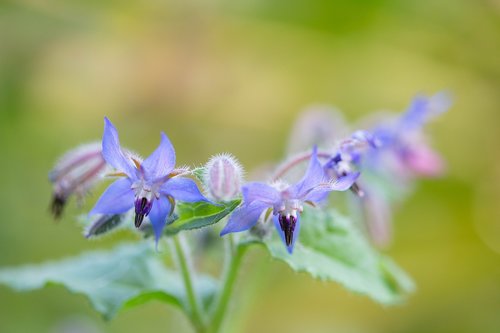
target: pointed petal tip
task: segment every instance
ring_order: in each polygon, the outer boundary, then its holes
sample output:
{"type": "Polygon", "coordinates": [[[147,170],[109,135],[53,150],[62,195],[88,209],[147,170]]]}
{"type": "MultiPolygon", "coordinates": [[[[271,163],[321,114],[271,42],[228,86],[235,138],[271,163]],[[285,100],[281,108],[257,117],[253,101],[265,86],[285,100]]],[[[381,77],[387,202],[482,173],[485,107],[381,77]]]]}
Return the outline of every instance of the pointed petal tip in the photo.
{"type": "Polygon", "coordinates": [[[344,191],[350,189],[354,184],[361,174],[362,173],[358,171],[349,174],[345,176],[340,177],[336,180],[334,184],[336,188],[333,189],[339,191],[344,191]]]}
{"type": "Polygon", "coordinates": [[[110,120],[106,115],[104,118],[104,123],[105,127],[108,126],[112,127],[113,129],[114,127],[114,126],[110,120]]]}
{"type": "Polygon", "coordinates": [[[228,222],[224,228],[221,231],[219,235],[222,237],[230,233],[238,232],[247,230],[248,229],[240,230],[234,230],[234,228],[235,227],[231,228],[231,224],[228,222]]]}
{"type": "Polygon", "coordinates": [[[161,132],[160,136],[161,138],[160,142],[156,149],[144,160],[142,164],[144,168],[149,175],[151,179],[166,177],[174,168],[176,159],[175,150],[171,142],[164,132],[161,132]]]}
{"type": "Polygon", "coordinates": [[[315,145],[313,145],[311,158],[313,159],[317,159],[317,155],[318,147],[315,143],[315,145]]]}
{"type": "Polygon", "coordinates": [[[114,136],[118,136],[118,132],[116,128],[109,118],[105,116],[104,119],[104,135],[106,135],[106,131],[107,132],[114,136]]]}
{"type": "Polygon", "coordinates": [[[230,220],[222,230],[219,235],[222,237],[223,236],[230,233],[242,232],[250,229],[256,223],[253,223],[250,225],[242,227],[234,223],[230,223],[233,222],[230,220]]]}

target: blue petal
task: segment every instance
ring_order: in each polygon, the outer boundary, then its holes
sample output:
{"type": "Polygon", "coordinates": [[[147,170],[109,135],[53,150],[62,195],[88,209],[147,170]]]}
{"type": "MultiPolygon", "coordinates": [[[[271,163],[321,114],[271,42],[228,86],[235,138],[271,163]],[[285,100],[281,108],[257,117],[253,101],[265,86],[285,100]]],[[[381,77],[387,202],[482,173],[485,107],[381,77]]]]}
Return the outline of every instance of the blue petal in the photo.
{"type": "Polygon", "coordinates": [[[295,185],[290,188],[294,196],[300,197],[317,185],[325,181],[325,173],[323,168],[317,157],[317,148],[318,147],[314,146],[312,155],[310,161],[309,166],[302,180],[295,185]]]}
{"type": "Polygon", "coordinates": [[[160,178],[166,176],[174,169],[176,158],[174,149],[170,141],[166,135],[162,131],[161,136],[161,140],[160,144],[157,148],[149,157],[144,160],[142,164],[149,179],[155,179],[160,178]]]}
{"type": "Polygon", "coordinates": [[[402,116],[401,123],[403,130],[413,129],[418,129],[421,127],[432,118],[446,111],[451,105],[451,98],[449,94],[445,92],[442,92],[428,98],[424,96],[416,96],[408,109],[402,116]]]}
{"type": "Polygon", "coordinates": [[[343,191],[348,190],[359,177],[360,176],[360,172],[352,172],[344,176],[340,177],[333,182],[329,183],[329,186],[332,191],[343,191]]]}
{"type": "Polygon", "coordinates": [[[287,251],[291,254],[292,254],[294,247],[296,241],[298,237],[300,229],[300,215],[297,215],[297,219],[295,227],[293,234],[292,242],[289,247],[286,244],[285,235],[282,229],[281,228],[279,221],[279,215],[274,215],[273,220],[274,224],[281,238],[283,243],[287,249],[287,251]]]}
{"type": "Polygon", "coordinates": [[[193,180],[186,178],[179,177],[175,177],[170,179],[163,184],[160,191],[161,193],[169,195],[173,197],[177,200],[188,202],[209,201],[206,197],[204,197],[193,180]]]}
{"type": "Polygon", "coordinates": [[[344,191],[349,189],[354,183],[361,174],[358,172],[354,172],[339,178],[332,182],[328,182],[320,184],[308,191],[302,199],[304,201],[311,201],[316,203],[321,201],[325,199],[328,194],[332,191],[344,191]]]}
{"type": "Polygon", "coordinates": [[[280,193],[273,187],[263,183],[256,182],[252,182],[247,184],[242,187],[242,193],[244,200],[245,204],[249,204],[255,201],[260,201],[269,205],[273,205],[281,199],[280,193]]]}
{"type": "Polygon", "coordinates": [[[117,131],[116,129],[106,116],[104,119],[105,123],[104,128],[104,132],[102,142],[102,154],[107,163],[114,167],[116,169],[127,174],[131,178],[135,177],[136,171],[129,158],[125,157],[121,149],[117,131]]]}
{"type": "Polygon", "coordinates": [[[162,196],[158,200],[154,200],[153,205],[150,212],[148,216],[151,222],[155,235],[155,243],[157,247],[158,243],[161,236],[167,220],[167,218],[171,210],[171,205],[169,201],[166,197],[162,196]]]}
{"type": "Polygon", "coordinates": [[[133,190],[131,188],[131,181],[127,178],[123,178],[118,180],[111,184],[101,196],[89,214],[91,215],[96,214],[118,214],[123,213],[127,211],[133,207],[135,198],[133,190]]]}
{"type": "Polygon", "coordinates": [[[331,191],[328,187],[324,186],[320,186],[320,187],[314,189],[308,193],[307,192],[306,196],[301,200],[316,203],[323,202],[321,201],[325,200],[331,191]]]}
{"type": "Polygon", "coordinates": [[[244,205],[234,211],[231,215],[226,225],[220,234],[222,236],[228,233],[244,231],[249,229],[254,226],[257,222],[260,216],[265,209],[269,208],[270,206],[258,201],[255,201],[248,205],[244,205]]]}
{"type": "Polygon", "coordinates": [[[406,128],[411,129],[418,128],[424,124],[429,115],[430,110],[430,106],[429,99],[424,96],[416,96],[411,103],[410,107],[407,110],[402,116],[401,121],[402,126],[406,128]]]}

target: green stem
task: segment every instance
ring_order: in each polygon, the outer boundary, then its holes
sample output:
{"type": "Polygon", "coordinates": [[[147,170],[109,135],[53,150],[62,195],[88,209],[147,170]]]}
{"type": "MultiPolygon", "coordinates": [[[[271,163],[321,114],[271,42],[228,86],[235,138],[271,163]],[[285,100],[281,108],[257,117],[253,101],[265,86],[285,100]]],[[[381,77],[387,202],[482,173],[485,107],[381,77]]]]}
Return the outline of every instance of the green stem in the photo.
{"type": "Polygon", "coordinates": [[[235,244],[231,235],[226,236],[226,253],[228,256],[225,263],[225,267],[221,284],[222,289],[219,294],[213,310],[210,324],[208,329],[208,333],[218,333],[221,327],[233,289],[237,276],[241,262],[248,246],[243,244],[235,244]]]}
{"type": "Polygon", "coordinates": [[[191,264],[188,260],[188,252],[187,245],[181,235],[173,236],[173,245],[175,252],[177,261],[185,287],[189,306],[191,312],[190,317],[197,332],[205,332],[206,328],[203,318],[199,299],[195,290],[193,282],[194,273],[191,264]]]}

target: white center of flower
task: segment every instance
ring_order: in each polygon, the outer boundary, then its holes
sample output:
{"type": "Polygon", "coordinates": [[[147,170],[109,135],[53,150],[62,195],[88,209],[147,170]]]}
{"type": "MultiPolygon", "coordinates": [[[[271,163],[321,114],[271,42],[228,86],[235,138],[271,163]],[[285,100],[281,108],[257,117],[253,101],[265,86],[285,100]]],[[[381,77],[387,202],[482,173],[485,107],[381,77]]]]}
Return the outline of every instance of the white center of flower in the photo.
{"type": "Polygon", "coordinates": [[[336,168],[339,175],[344,175],[349,173],[352,172],[352,168],[348,162],[344,160],[340,160],[342,161],[338,162],[336,168]]]}
{"type": "Polygon", "coordinates": [[[160,188],[160,184],[152,184],[144,180],[145,179],[140,179],[133,183],[131,187],[135,194],[136,198],[145,198],[149,201],[150,201],[154,198],[158,199],[160,198],[160,194],[159,190],[160,188]]]}
{"type": "Polygon", "coordinates": [[[297,215],[303,212],[303,206],[300,200],[296,199],[284,199],[279,206],[275,207],[275,213],[285,216],[289,219],[291,215],[292,216],[297,219],[297,215]]]}

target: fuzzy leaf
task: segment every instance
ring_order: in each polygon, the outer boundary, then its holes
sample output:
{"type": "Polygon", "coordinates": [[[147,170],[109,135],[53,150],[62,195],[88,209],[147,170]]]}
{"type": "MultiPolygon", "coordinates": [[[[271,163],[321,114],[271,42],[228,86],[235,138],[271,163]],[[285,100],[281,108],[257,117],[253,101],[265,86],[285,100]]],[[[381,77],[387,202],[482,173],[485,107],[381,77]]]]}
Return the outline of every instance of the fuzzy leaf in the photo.
{"type": "Polygon", "coordinates": [[[216,223],[229,214],[240,204],[241,200],[237,199],[232,201],[217,204],[217,205],[207,202],[184,203],[184,202],[178,204],[177,209],[178,219],[174,222],[165,228],[167,234],[174,234],[182,230],[188,230],[200,228],[211,225],[216,223]]]}
{"type": "MultiPolygon", "coordinates": [[[[29,265],[16,268],[6,268],[0,270],[0,283],[8,286],[18,291],[29,291],[42,288],[48,285],[62,285],[73,293],[82,294],[88,298],[95,309],[107,319],[111,318],[120,310],[141,304],[153,299],[178,306],[187,311],[187,302],[181,278],[179,274],[165,267],[158,253],[153,250],[150,243],[120,245],[111,251],[99,251],[86,253],[79,256],[58,261],[35,265],[29,265]]],[[[197,289],[206,307],[211,302],[215,293],[216,285],[212,278],[206,277],[200,277],[195,281],[197,289]]]]}
{"type": "Polygon", "coordinates": [[[401,302],[406,294],[413,291],[415,287],[411,279],[389,259],[377,252],[368,242],[362,233],[350,221],[333,210],[308,209],[304,212],[301,219],[301,231],[293,254],[289,254],[282,242],[276,234],[265,244],[271,256],[286,263],[295,271],[308,273],[315,278],[322,280],[338,282],[351,291],[364,294],[381,303],[390,304],[401,302]]]}

